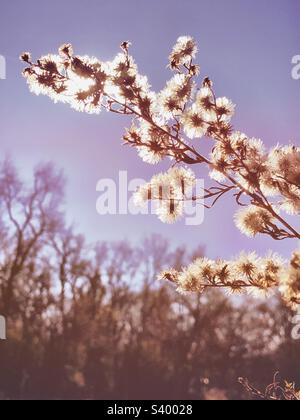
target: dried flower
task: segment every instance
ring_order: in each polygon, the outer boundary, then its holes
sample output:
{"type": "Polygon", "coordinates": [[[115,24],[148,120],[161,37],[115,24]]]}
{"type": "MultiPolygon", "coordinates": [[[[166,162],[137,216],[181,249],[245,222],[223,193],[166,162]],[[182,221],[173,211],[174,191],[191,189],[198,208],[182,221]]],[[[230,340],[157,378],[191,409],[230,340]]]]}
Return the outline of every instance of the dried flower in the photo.
{"type": "Polygon", "coordinates": [[[234,114],[235,110],[235,106],[228,98],[224,97],[222,98],[218,98],[216,102],[216,108],[217,114],[221,121],[228,122],[229,122],[232,117],[234,114]]]}
{"type": "Polygon", "coordinates": [[[30,64],[31,62],[31,54],[29,52],[25,52],[20,55],[20,60],[30,64]]]}
{"type": "Polygon", "coordinates": [[[169,81],[167,83],[166,87],[159,93],[157,98],[156,107],[162,115],[165,120],[173,119],[175,115],[180,115],[189,100],[191,96],[193,86],[190,77],[183,74],[177,74],[169,81]]]}
{"type": "Polygon", "coordinates": [[[273,218],[271,214],[265,210],[255,206],[250,206],[238,211],[235,216],[235,222],[240,231],[249,237],[253,237],[260,233],[265,233],[269,231],[269,228],[273,221],[273,218]]]}
{"type": "Polygon", "coordinates": [[[175,45],[169,58],[170,67],[173,69],[177,69],[182,65],[188,65],[191,59],[195,58],[198,49],[195,40],[191,37],[187,36],[183,36],[178,39],[175,45]]]}
{"type": "Polygon", "coordinates": [[[286,272],[286,264],[278,255],[270,253],[266,258],[259,258],[256,253],[242,253],[237,259],[230,261],[217,260],[215,261],[204,258],[200,258],[181,271],[163,272],[160,277],[167,280],[172,279],[171,282],[176,283],[179,293],[194,292],[203,292],[209,288],[223,288],[230,294],[242,293],[245,292],[256,297],[265,298],[271,295],[278,284],[282,274],[286,272]]]}
{"type": "Polygon", "coordinates": [[[170,169],[167,173],[162,173],[153,177],[149,183],[140,187],[134,196],[134,201],[136,205],[144,205],[144,203],[151,200],[156,202],[157,206],[156,212],[160,220],[165,223],[174,223],[182,217],[184,213],[184,203],[188,194],[191,194],[196,181],[195,175],[191,170],[180,167],[175,167],[170,169]]]}
{"type": "Polygon", "coordinates": [[[203,110],[197,108],[194,106],[188,110],[182,115],[181,120],[185,134],[191,139],[200,138],[206,135],[208,127],[206,120],[206,116],[203,110]]]}
{"type": "Polygon", "coordinates": [[[69,43],[65,43],[67,44],[63,44],[59,49],[59,54],[64,58],[71,58],[73,55],[73,48],[71,44],[69,43]]]}

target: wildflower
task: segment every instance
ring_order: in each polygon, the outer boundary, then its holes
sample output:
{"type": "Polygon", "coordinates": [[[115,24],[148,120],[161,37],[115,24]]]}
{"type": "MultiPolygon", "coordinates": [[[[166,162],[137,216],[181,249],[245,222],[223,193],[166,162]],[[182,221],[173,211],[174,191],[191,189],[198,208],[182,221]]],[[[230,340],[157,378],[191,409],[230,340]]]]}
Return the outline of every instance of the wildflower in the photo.
{"type": "Polygon", "coordinates": [[[148,184],[142,186],[135,194],[134,201],[137,205],[142,204],[143,206],[146,201],[154,201],[156,204],[156,214],[163,223],[173,224],[182,217],[184,213],[184,205],[187,193],[191,193],[196,181],[195,175],[191,170],[180,167],[174,167],[167,172],[154,176],[148,184]]]}
{"type": "Polygon", "coordinates": [[[193,187],[194,187],[196,182],[196,178],[194,173],[192,170],[182,167],[173,167],[175,168],[171,168],[168,172],[168,174],[170,181],[170,185],[174,185],[174,188],[179,189],[183,196],[191,191],[193,187]]]}
{"type": "Polygon", "coordinates": [[[230,170],[231,166],[231,163],[230,158],[227,154],[226,155],[222,149],[223,146],[222,143],[218,143],[218,145],[216,146],[211,154],[211,158],[212,166],[209,176],[213,179],[219,182],[222,182],[226,180],[226,176],[224,175],[225,171],[230,170]]]}
{"type": "Polygon", "coordinates": [[[215,264],[215,275],[218,281],[222,284],[231,285],[229,284],[233,282],[236,280],[234,271],[232,263],[230,262],[225,261],[221,260],[217,260],[215,264]]]}
{"type": "Polygon", "coordinates": [[[211,89],[207,87],[202,87],[197,94],[196,99],[196,105],[208,112],[213,110],[215,106],[214,103],[214,99],[213,94],[211,89]]]}
{"type": "Polygon", "coordinates": [[[177,285],[180,292],[204,292],[207,288],[222,287],[229,294],[239,294],[244,292],[257,297],[265,297],[269,296],[274,292],[274,288],[278,283],[279,272],[281,273],[284,269],[283,263],[279,256],[274,254],[270,254],[264,259],[258,257],[256,253],[249,253],[251,254],[242,253],[237,259],[230,261],[219,260],[213,261],[206,258],[199,258],[174,276],[174,281],[177,285]]]}
{"type": "Polygon", "coordinates": [[[215,274],[214,265],[213,261],[206,258],[198,258],[194,263],[187,267],[179,274],[178,279],[178,290],[181,292],[201,292],[205,289],[205,285],[206,285],[212,282],[215,274]]]}
{"type": "Polygon", "coordinates": [[[286,264],[286,260],[285,262],[282,257],[276,253],[274,253],[270,251],[266,258],[262,260],[263,267],[266,273],[271,276],[274,276],[274,278],[280,278],[283,270],[286,264]]]}
{"type": "Polygon", "coordinates": [[[182,115],[181,120],[186,135],[191,139],[196,138],[200,138],[206,135],[208,127],[205,116],[204,112],[200,109],[198,109],[194,106],[188,110],[182,115]]]}
{"type": "Polygon", "coordinates": [[[291,182],[295,185],[299,187],[300,185],[300,149],[295,146],[291,145],[292,146],[281,147],[277,147],[271,151],[269,158],[269,163],[272,170],[275,174],[277,173],[283,180],[287,180],[291,182]]]}
{"type": "Polygon", "coordinates": [[[250,192],[253,193],[259,189],[261,185],[261,180],[265,174],[267,170],[266,165],[266,158],[264,145],[260,139],[252,138],[248,138],[243,140],[243,146],[240,145],[239,153],[241,156],[243,163],[237,172],[237,179],[241,186],[250,192]]]}
{"type": "Polygon", "coordinates": [[[245,146],[245,145],[248,141],[248,139],[247,135],[239,131],[236,131],[232,133],[229,139],[231,149],[230,149],[232,154],[232,151],[237,151],[241,152],[245,146]]]}
{"type": "Polygon", "coordinates": [[[225,122],[229,122],[234,114],[235,110],[235,106],[228,98],[224,97],[222,98],[218,98],[216,101],[216,108],[217,114],[221,121],[225,122]]]}
{"type": "Polygon", "coordinates": [[[64,66],[60,56],[52,54],[48,54],[48,55],[41,57],[38,62],[40,69],[44,71],[45,72],[57,74],[62,71],[63,71],[64,66]]]}
{"type": "Polygon", "coordinates": [[[288,214],[294,216],[292,215],[296,215],[300,214],[300,198],[299,189],[292,186],[290,189],[291,191],[289,192],[290,198],[284,199],[280,204],[280,209],[284,211],[288,214]]]}
{"type": "Polygon", "coordinates": [[[281,195],[283,199],[279,202],[280,209],[291,215],[300,214],[300,174],[299,170],[300,160],[300,149],[294,146],[280,147],[278,146],[272,150],[268,156],[266,165],[267,170],[262,177],[262,189],[265,194],[271,196],[281,195]]]}
{"type": "MultiPolygon", "coordinates": [[[[124,77],[126,79],[126,77],[130,77],[134,78],[138,73],[138,69],[136,64],[132,56],[127,56],[126,54],[120,53],[115,56],[112,62],[108,63],[108,67],[110,68],[110,72],[112,76],[120,77],[124,77]]],[[[128,82],[129,80],[125,80],[125,82],[128,82]]],[[[118,79],[117,82],[119,82],[118,79]]]]}
{"type": "Polygon", "coordinates": [[[151,185],[147,184],[140,186],[133,196],[133,200],[134,204],[138,207],[145,207],[146,203],[152,199],[152,190],[151,185]]]}
{"type": "Polygon", "coordinates": [[[69,43],[65,43],[67,44],[63,44],[59,49],[59,55],[64,58],[71,58],[73,55],[73,48],[71,44],[69,43]]]}
{"type": "Polygon", "coordinates": [[[127,53],[130,47],[131,45],[132,47],[132,43],[129,41],[125,41],[121,44],[120,48],[127,53]]]}
{"type": "Polygon", "coordinates": [[[36,65],[33,65],[30,71],[26,71],[24,74],[31,91],[37,95],[42,94],[46,95],[56,102],[68,103],[73,108],[78,111],[90,113],[100,113],[104,88],[107,76],[102,69],[102,65],[96,58],[82,57],[77,57],[71,58],[71,47],[69,43],[60,48],[60,55],[54,55],[50,54],[39,59],[36,65]],[[63,60],[63,53],[67,59],[67,54],[70,54],[69,61],[63,60]],[[66,71],[68,71],[68,78],[66,78],[66,71]]]}
{"type": "Polygon", "coordinates": [[[169,127],[163,127],[160,129],[141,119],[138,121],[139,125],[138,127],[137,124],[133,124],[131,128],[127,130],[127,134],[124,136],[124,140],[128,143],[137,148],[139,156],[141,157],[144,162],[151,164],[156,164],[160,162],[166,155],[169,149],[170,141],[170,137],[168,133],[169,127]]]}
{"type": "Polygon", "coordinates": [[[253,237],[260,233],[264,233],[268,232],[269,225],[273,222],[273,218],[271,214],[267,211],[263,209],[259,208],[255,206],[250,206],[237,212],[235,216],[235,221],[236,225],[240,230],[241,232],[250,237],[253,237]]]}
{"type": "Polygon", "coordinates": [[[152,164],[154,165],[159,163],[163,158],[163,156],[164,156],[160,150],[154,150],[149,146],[138,146],[137,149],[138,149],[138,153],[142,160],[147,163],[152,164]]]}
{"type": "Polygon", "coordinates": [[[173,48],[172,52],[169,57],[170,66],[173,69],[179,68],[180,65],[188,65],[193,57],[194,59],[198,50],[195,40],[191,37],[187,36],[183,36],[178,38],[177,42],[173,48]]]}
{"type": "Polygon", "coordinates": [[[157,201],[157,206],[156,213],[159,219],[160,220],[164,223],[169,224],[173,224],[176,222],[183,216],[184,212],[184,204],[182,200],[180,199],[173,198],[172,195],[169,198],[162,201],[157,201]]]}
{"type": "Polygon", "coordinates": [[[25,52],[20,55],[20,60],[30,64],[31,62],[31,54],[29,52],[25,52]]]}
{"type": "Polygon", "coordinates": [[[156,106],[162,114],[166,120],[173,118],[176,115],[181,113],[186,104],[190,98],[192,91],[193,86],[190,77],[183,74],[177,74],[168,82],[165,88],[158,94],[156,106]]]}
{"type": "Polygon", "coordinates": [[[59,71],[59,61],[54,61],[54,56],[42,57],[40,63],[40,67],[32,69],[27,69],[23,72],[23,76],[26,78],[29,88],[31,92],[37,95],[43,94],[48,96],[55,102],[70,102],[70,98],[66,94],[67,88],[60,78],[59,71]],[[49,61],[45,60],[49,59],[49,61]]]}
{"type": "Polygon", "coordinates": [[[237,259],[234,265],[234,270],[239,277],[245,278],[243,277],[249,278],[253,277],[254,278],[257,274],[259,270],[260,263],[260,259],[259,258],[255,252],[248,254],[242,252],[238,258],[237,259]]]}

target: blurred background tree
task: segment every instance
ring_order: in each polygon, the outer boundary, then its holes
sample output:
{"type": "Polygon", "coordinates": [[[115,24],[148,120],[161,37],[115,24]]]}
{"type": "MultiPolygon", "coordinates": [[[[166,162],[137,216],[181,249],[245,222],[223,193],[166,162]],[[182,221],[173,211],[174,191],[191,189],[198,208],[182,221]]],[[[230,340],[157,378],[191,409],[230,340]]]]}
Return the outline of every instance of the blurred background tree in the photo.
{"type": "Polygon", "coordinates": [[[156,281],[156,274],[165,267],[180,268],[196,257],[204,255],[205,249],[201,247],[191,255],[183,247],[175,249],[163,237],[153,236],[136,245],[125,242],[89,245],[66,224],[63,211],[64,191],[64,178],[51,164],[41,165],[35,170],[33,185],[24,185],[11,162],[3,161],[0,168],[0,314],[6,316],[8,325],[8,341],[0,341],[0,396],[4,399],[240,399],[249,397],[238,382],[238,377],[249,377],[259,387],[267,385],[276,370],[280,370],[282,377],[300,382],[300,366],[298,362],[300,343],[291,338],[291,313],[276,299],[258,303],[249,298],[229,299],[223,293],[214,291],[205,295],[178,295],[171,286],[156,281]]]}

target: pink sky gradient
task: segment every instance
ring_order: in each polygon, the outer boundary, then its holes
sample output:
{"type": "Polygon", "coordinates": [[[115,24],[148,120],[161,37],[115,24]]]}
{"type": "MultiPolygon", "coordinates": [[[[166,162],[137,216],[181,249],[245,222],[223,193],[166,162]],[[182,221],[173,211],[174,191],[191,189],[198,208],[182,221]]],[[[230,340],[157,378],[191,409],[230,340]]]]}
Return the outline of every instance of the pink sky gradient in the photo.
{"type": "MultiPolygon", "coordinates": [[[[300,0],[188,0],[177,2],[170,0],[153,0],[149,2],[141,0],[115,1],[93,0],[86,2],[75,0],[43,2],[32,0],[11,2],[4,0],[1,5],[0,28],[0,54],[7,58],[7,80],[0,82],[0,152],[2,157],[8,155],[16,162],[24,177],[28,177],[34,165],[41,161],[51,161],[64,169],[67,180],[66,212],[69,221],[74,222],[78,231],[84,233],[90,241],[128,238],[133,241],[152,233],[161,233],[177,244],[186,244],[192,247],[205,244],[209,257],[232,257],[242,249],[255,250],[262,254],[271,248],[288,256],[298,245],[295,241],[276,243],[266,238],[246,239],[234,226],[231,213],[237,208],[231,197],[227,197],[212,210],[205,212],[205,223],[198,227],[188,227],[183,223],[171,226],[161,224],[155,216],[128,216],[100,217],[96,212],[96,183],[101,178],[117,178],[119,170],[128,170],[130,178],[150,178],[155,172],[166,168],[166,164],[156,168],[145,164],[137,156],[135,151],[121,146],[121,138],[128,121],[124,118],[104,113],[98,117],[79,114],[63,105],[54,105],[48,98],[32,96],[20,74],[24,66],[17,60],[20,52],[30,50],[36,58],[43,54],[56,51],[62,42],[72,42],[76,53],[94,55],[104,60],[110,59],[117,53],[121,41],[130,39],[133,43],[132,52],[139,64],[141,72],[148,75],[155,90],[161,89],[170,75],[166,67],[168,53],[179,35],[195,36],[200,48],[199,61],[202,67],[202,76],[211,75],[218,95],[230,97],[238,106],[234,121],[235,127],[251,136],[260,137],[270,146],[291,141],[300,144],[299,126],[300,82],[291,79],[292,57],[300,52],[300,0]]],[[[205,172],[201,171],[197,175],[201,178],[205,172]]]]}

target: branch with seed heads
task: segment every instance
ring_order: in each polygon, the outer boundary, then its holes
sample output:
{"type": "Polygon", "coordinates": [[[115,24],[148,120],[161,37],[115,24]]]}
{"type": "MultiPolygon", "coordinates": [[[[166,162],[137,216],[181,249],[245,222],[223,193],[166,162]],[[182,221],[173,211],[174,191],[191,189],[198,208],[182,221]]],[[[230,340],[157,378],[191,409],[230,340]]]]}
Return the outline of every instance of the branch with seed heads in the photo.
{"type": "MultiPolygon", "coordinates": [[[[75,55],[70,44],[61,45],[58,55],[46,55],[33,63],[30,53],[24,53],[21,58],[28,66],[23,72],[32,93],[48,95],[56,102],[62,102],[81,112],[98,114],[103,110],[132,118],[132,124],[123,137],[124,144],[136,149],[140,157],[149,164],[156,164],[167,158],[171,161],[170,168],[166,173],[155,175],[149,183],[141,187],[135,195],[135,203],[141,205],[153,200],[157,202],[157,215],[163,222],[174,223],[183,216],[185,202],[198,202],[212,209],[226,194],[232,194],[239,208],[234,217],[237,226],[246,236],[266,235],[277,241],[288,239],[300,239],[300,234],[290,221],[289,215],[299,216],[300,210],[300,149],[293,145],[275,147],[268,152],[261,140],[250,137],[234,129],[231,122],[236,106],[227,98],[217,96],[210,78],[206,76],[201,84],[196,83],[201,68],[194,62],[198,49],[192,37],[179,37],[169,57],[169,67],[174,74],[162,91],[156,93],[152,90],[147,78],[139,73],[136,63],[129,53],[130,42],[122,42],[120,53],[110,62],[101,61],[93,57],[75,55]],[[201,195],[195,193],[196,176],[193,170],[202,165],[207,166],[210,177],[214,183],[210,188],[205,188],[201,195]],[[202,153],[202,144],[205,140],[211,145],[209,156],[202,153]]],[[[271,271],[261,266],[262,262],[255,262],[253,272],[236,272],[232,266],[238,262],[214,262],[215,267],[222,266],[213,277],[202,278],[198,271],[187,280],[180,272],[175,282],[182,291],[204,290],[208,288],[223,287],[231,291],[250,290],[265,291],[281,285],[283,296],[289,304],[298,305],[300,301],[299,286],[289,266],[282,263],[279,267],[275,258],[271,271]]]]}
{"type": "MultiPolygon", "coordinates": [[[[293,167],[300,162],[300,150],[292,147],[275,149],[270,153],[283,157],[278,161],[279,172],[272,175],[268,163],[269,156],[264,150],[261,142],[234,131],[230,121],[236,108],[228,98],[217,98],[213,88],[213,83],[208,77],[204,79],[200,88],[196,88],[195,79],[199,74],[199,66],[193,63],[198,49],[195,42],[191,37],[180,37],[169,56],[169,66],[176,74],[167,84],[166,88],[157,94],[151,91],[147,78],[140,75],[134,60],[129,53],[130,42],[125,42],[121,44],[122,53],[117,55],[112,62],[102,62],[95,58],[75,56],[71,44],[66,44],[59,48],[59,55],[48,55],[33,63],[29,53],[24,53],[21,58],[30,66],[23,72],[33,93],[49,95],[55,101],[61,101],[67,103],[77,110],[89,113],[100,113],[101,109],[121,115],[132,116],[133,124],[124,137],[124,143],[137,149],[139,154],[146,162],[156,163],[167,157],[173,160],[173,165],[201,165],[206,164],[209,168],[211,177],[217,181],[227,180],[230,184],[222,189],[215,186],[205,190],[201,199],[212,200],[206,207],[211,208],[227,193],[233,192],[237,203],[241,205],[241,198],[248,197],[247,207],[240,217],[240,229],[250,236],[261,234],[269,235],[276,240],[291,238],[300,238],[300,234],[277,210],[278,206],[298,214],[300,206],[299,171],[291,174],[288,170],[287,160],[295,161],[293,167]],[[204,156],[196,143],[190,144],[190,140],[202,138],[213,140],[211,156],[204,156]],[[262,223],[251,226],[253,207],[262,217],[258,218],[262,223]],[[267,198],[271,190],[273,195],[281,198],[273,203],[267,198]]],[[[172,203],[173,197],[165,197],[170,206],[164,204],[166,214],[165,221],[173,222],[182,216],[183,208],[174,208],[172,203]]],[[[194,197],[181,196],[180,200],[189,201],[194,197]]]]}

